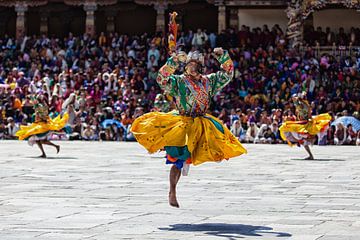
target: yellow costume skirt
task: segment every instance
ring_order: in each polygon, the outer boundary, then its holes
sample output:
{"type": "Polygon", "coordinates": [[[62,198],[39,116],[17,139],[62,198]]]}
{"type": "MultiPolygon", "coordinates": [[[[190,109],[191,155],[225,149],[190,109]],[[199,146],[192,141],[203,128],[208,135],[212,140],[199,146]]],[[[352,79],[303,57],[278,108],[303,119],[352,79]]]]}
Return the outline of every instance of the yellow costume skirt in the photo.
{"type": "Polygon", "coordinates": [[[26,126],[20,126],[20,130],[16,132],[16,136],[18,136],[19,140],[30,140],[31,137],[36,138],[35,140],[38,140],[45,139],[48,134],[54,131],[58,131],[65,127],[69,118],[68,113],[66,113],[61,117],[59,114],[56,118],[52,119],[49,116],[47,122],[35,122],[30,125],[26,126]]]}
{"type": "Polygon", "coordinates": [[[326,132],[329,126],[331,119],[331,115],[327,114],[322,114],[315,116],[313,116],[311,120],[307,121],[287,121],[283,123],[279,129],[282,139],[287,142],[291,145],[295,143],[307,144],[307,140],[311,139],[318,134],[326,132]]]}
{"type": "Polygon", "coordinates": [[[134,121],[131,130],[138,142],[146,148],[151,153],[164,149],[167,153],[167,162],[176,164],[177,168],[182,168],[184,162],[190,163],[197,165],[206,162],[216,162],[238,156],[247,152],[235,136],[216,118],[210,115],[198,117],[190,117],[177,115],[175,112],[166,113],[158,112],[152,112],[141,116],[134,121]]]}

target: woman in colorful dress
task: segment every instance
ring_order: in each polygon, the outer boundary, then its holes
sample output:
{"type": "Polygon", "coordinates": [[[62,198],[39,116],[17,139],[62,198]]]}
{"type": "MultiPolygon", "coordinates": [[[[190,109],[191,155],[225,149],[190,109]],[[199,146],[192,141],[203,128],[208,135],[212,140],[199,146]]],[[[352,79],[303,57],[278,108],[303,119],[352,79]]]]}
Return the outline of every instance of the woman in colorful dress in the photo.
{"type": "Polygon", "coordinates": [[[290,146],[295,144],[299,145],[303,145],[305,149],[309,155],[305,160],[313,160],[314,158],[309,146],[315,142],[316,135],[320,136],[326,134],[329,124],[331,120],[331,116],[327,113],[314,116],[311,115],[312,110],[310,105],[306,99],[306,92],[301,93],[303,94],[294,95],[292,99],[296,110],[297,121],[285,121],[278,130],[280,130],[280,134],[283,140],[288,142],[290,146]]]}
{"type": "Polygon", "coordinates": [[[161,88],[170,95],[175,103],[177,110],[168,113],[158,112],[152,112],[141,116],[134,121],[131,130],[138,142],[146,148],[151,154],[165,148],[167,155],[167,163],[173,165],[170,171],[170,181],[169,204],[174,207],[179,207],[176,195],[176,187],[183,169],[183,175],[187,175],[189,164],[198,165],[205,162],[217,162],[246,153],[246,151],[235,136],[226,128],[220,120],[208,114],[209,106],[211,98],[225,86],[230,82],[233,76],[233,63],[227,52],[220,48],[214,49],[214,55],[221,65],[221,71],[207,75],[202,75],[203,63],[203,57],[198,51],[188,55],[181,52],[170,57],[165,65],[159,71],[157,81],[161,88]],[[185,72],[179,76],[174,74],[181,62],[185,63],[185,72]]]}
{"type": "Polygon", "coordinates": [[[48,114],[48,105],[46,99],[43,95],[38,95],[34,103],[34,121],[31,125],[25,126],[21,126],[19,131],[16,134],[20,140],[28,140],[29,145],[32,146],[35,142],[40,149],[42,153],[41,158],[47,158],[42,144],[49,145],[55,147],[58,153],[60,150],[60,146],[53,143],[49,141],[49,138],[54,131],[59,131],[64,128],[68,120],[68,114],[65,112],[63,116],[59,115],[55,118],[51,119],[48,114]]]}

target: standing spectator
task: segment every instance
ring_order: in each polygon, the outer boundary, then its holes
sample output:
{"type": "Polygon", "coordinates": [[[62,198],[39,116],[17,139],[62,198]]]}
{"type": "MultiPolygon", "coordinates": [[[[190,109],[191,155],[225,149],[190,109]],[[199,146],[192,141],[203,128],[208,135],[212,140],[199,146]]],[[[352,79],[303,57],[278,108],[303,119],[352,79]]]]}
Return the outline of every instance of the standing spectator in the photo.
{"type": "Polygon", "coordinates": [[[99,38],[99,43],[98,41],[99,46],[105,46],[107,42],[106,36],[105,36],[104,32],[101,32],[99,38]]]}
{"type": "Polygon", "coordinates": [[[156,48],[155,44],[151,44],[151,47],[148,51],[147,56],[147,60],[148,62],[151,61],[151,57],[155,58],[153,60],[155,65],[158,66],[159,63],[158,62],[160,58],[160,53],[158,49],[156,48]]]}
{"type": "Polygon", "coordinates": [[[211,32],[209,36],[210,46],[212,49],[216,47],[216,41],[217,37],[215,33],[213,32],[211,32]]]}
{"type": "Polygon", "coordinates": [[[204,45],[208,39],[208,37],[206,33],[199,28],[195,34],[194,35],[192,41],[192,46],[196,47],[198,49],[202,49],[204,45]]]}

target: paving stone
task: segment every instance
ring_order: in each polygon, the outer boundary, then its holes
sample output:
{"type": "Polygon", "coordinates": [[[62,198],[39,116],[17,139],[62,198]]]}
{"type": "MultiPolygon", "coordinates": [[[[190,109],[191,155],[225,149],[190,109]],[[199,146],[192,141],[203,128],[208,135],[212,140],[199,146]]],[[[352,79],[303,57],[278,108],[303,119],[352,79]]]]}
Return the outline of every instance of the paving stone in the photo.
{"type": "Polygon", "coordinates": [[[100,142],[59,142],[62,147],[60,154],[56,156],[54,149],[46,148],[49,158],[41,159],[34,157],[40,154],[36,147],[31,148],[25,142],[15,141],[2,141],[0,147],[0,239],[8,240],[47,239],[79,239],[83,240],[134,239],[240,239],[345,240],[360,239],[360,186],[358,182],[360,174],[359,148],[330,146],[322,147],[314,146],[313,151],[318,160],[314,161],[299,160],[305,156],[305,150],[298,148],[290,148],[285,145],[246,145],[249,154],[219,164],[207,163],[190,169],[190,176],[180,178],[178,193],[181,209],[175,209],[167,206],[169,166],[164,165],[164,153],[148,155],[144,149],[136,143],[100,142]]]}

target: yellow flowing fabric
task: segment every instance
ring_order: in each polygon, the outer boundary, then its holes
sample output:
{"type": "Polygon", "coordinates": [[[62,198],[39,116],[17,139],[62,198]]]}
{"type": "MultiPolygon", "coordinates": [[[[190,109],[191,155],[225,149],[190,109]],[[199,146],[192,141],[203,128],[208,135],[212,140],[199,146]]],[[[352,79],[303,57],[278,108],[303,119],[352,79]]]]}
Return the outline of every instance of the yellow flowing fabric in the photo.
{"type": "Polygon", "coordinates": [[[324,132],[327,128],[332,118],[331,117],[327,112],[326,114],[322,114],[315,116],[314,115],[310,121],[287,121],[282,124],[279,129],[280,133],[281,136],[283,140],[287,140],[285,134],[287,132],[294,132],[299,134],[310,135],[316,135],[321,132],[324,132]]]}
{"type": "Polygon", "coordinates": [[[197,165],[206,162],[216,162],[233,157],[235,157],[247,152],[235,136],[216,118],[210,115],[206,115],[206,117],[197,117],[195,118],[177,115],[173,113],[152,112],[141,116],[134,121],[131,130],[138,142],[142,145],[151,153],[157,152],[167,146],[176,146],[181,147],[186,146],[191,154],[191,158],[192,164],[197,165]],[[221,125],[224,131],[224,134],[216,127],[212,121],[216,122],[217,126],[221,125]]]}
{"type": "Polygon", "coordinates": [[[50,131],[58,131],[65,127],[69,118],[68,113],[65,113],[62,118],[59,114],[56,118],[52,119],[49,116],[47,122],[35,122],[28,126],[20,126],[20,130],[16,132],[16,136],[18,136],[19,140],[23,140],[28,138],[34,135],[42,134],[46,133],[50,131]]]}

